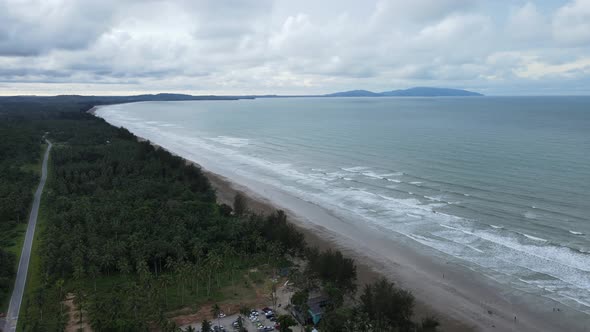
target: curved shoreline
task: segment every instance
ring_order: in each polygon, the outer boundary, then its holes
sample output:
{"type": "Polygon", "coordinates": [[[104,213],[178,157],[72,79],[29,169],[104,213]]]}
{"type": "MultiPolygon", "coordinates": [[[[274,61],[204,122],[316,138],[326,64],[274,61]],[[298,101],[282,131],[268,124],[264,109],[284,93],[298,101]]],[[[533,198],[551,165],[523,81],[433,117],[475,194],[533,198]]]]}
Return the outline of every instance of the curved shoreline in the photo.
{"type": "Polygon", "coordinates": [[[376,234],[362,235],[355,226],[345,223],[321,208],[310,203],[300,201],[299,205],[310,205],[305,208],[295,209],[262,196],[250,187],[242,185],[223,176],[203,168],[194,161],[186,160],[202,169],[216,190],[219,202],[232,205],[234,195],[239,191],[246,196],[253,211],[261,213],[269,213],[279,208],[285,210],[290,220],[304,235],[309,244],[324,249],[334,248],[355,259],[361,288],[364,284],[373,282],[378,278],[384,276],[404,288],[412,291],[416,298],[415,314],[418,319],[429,316],[436,316],[441,322],[441,331],[563,331],[569,328],[528,311],[523,303],[513,303],[514,299],[501,296],[500,289],[480,279],[479,275],[460,266],[446,262],[436,262],[430,257],[420,254],[401,244],[394,243],[391,239],[376,234]],[[344,235],[317,224],[307,216],[311,214],[325,222],[329,219],[354,232],[358,237],[344,235]],[[359,242],[371,243],[371,247],[363,246],[359,242]],[[375,247],[383,249],[375,251],[375,247]]]}
{"type": "Polygon", "coordinates": [[[252,179],[243,178],[204,156],[195,157],[172,145],[162,147],[192,163],[198,164],[205,172],[214,186],[221,202],[231,203],[236,191],[244,192],[250,199],[250,203],[254,210],[262,212],[274,211],[275,207],[287,211],[292,221],[305,235],[309,243],[324,248],[336,248],[357,261],[360,282],[370,282],[379,276],[385,276],[415,294],[417,302],[417,317],[435,314],[441,322],[443,331],[466,331],[471,330],[494,331],[571,331],[581,327],[574,327],[571,317],[562,311],[558,313],[552,310],[552,304],[529,307],[529,302],[499,284],[461,266],[436,259],[389,238],[378,232],[337,217],[324,208],[252,179]]]}

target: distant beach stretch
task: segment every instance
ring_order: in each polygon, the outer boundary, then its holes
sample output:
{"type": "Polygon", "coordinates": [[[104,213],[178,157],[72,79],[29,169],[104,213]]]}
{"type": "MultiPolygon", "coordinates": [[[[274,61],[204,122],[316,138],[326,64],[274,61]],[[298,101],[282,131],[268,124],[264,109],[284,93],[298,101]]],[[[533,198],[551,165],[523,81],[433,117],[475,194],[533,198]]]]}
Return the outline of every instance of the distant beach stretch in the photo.
{"type": "Polygon", "coordinates": [[[437,99],[409,98],[349,98],[291,98],[208,102],[148,102],[97,107],[92,112],[115,126],[122,126],[139,136],[203,167],[214,185],[221,201],[229,202],[237,190],[246,193],[256,208],[265,211],[277,208],[285,209],[305,233],[309,242],[325,247],[336,247],[359,262],[359,279],[369,281],[381,274],[413,292],[418,299],[418,315],[435,314],[441,319],[443,330],[577,331],[590,325],[590,228],[587,222],[590,187],[590,155],[581,149],[590,137],[585,125],[589,123],[589,98],[508,98],[490,97],[437,99]]]}

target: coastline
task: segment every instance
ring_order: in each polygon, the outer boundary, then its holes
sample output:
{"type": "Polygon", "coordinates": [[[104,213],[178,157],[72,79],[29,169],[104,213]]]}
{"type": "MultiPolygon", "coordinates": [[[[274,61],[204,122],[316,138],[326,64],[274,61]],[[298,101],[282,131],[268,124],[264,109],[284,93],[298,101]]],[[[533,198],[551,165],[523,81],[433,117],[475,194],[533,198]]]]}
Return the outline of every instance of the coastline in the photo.
{"type": "MultiPolygon", "coordinates": [[[[426,284],[421,277],[411,282],[413,273],[424,273],[412,269],[406,259],[400,259],[405,262],[395,261],[401,257],[407,256],[421,260],[429,259],[407,252],[408,248],[397,247],[400,255],[391,260],[392,266],[385,266],[383,262],[370,256],[374,253],[362,252],[353,246],[346,246],[346,240],[322,226],[313,224],[295,210],[286,208],[258,194],[250,188],[239,184],[224,176],[203,168],[199,163],[181,157],[187,162],[201,169],[215,190],[218,202],[232,205],[234,197],[238,192],[245,196],[249,209],[254,213],[268,214],[280,209],[286,213],[290,222],[303,234],[308,245],[317,247],[322,250],[333,249],[339,250],[346,256],[354,259],[357,267],[357,283],[359,289],[383,277],[403,288],[411,290],[415,297],[414,318],[417,322],[426,317],[436,317],[441,324],[439,331],[556,331],[577,331],[574,327],[565,325],[552,321],[552,317],[541,316],[528,310],[525,303],[516,304],[507,302],[505,297],[499,295],[500,290],[484,284],[470,271],[463,271],[462,267],[451,266],[446,261],[431,269],[443,273],[435,284],[426,284]],[[444,305],[456,301],[461,298],[460,307],[444,305]]],[[[549,306],[548,313],[555,314],[549,306]]],[[[152,142],[153,146],[162,147],[152,142]]],[[[168,151],[176,155],[173,151],[168,151]]]]}
{"type": "MultiPolygon", "coordinates": [[[[357,255],[350,249],[342,246],[332,239],[327,230],[316,227],[315,228],[303,227],[301,218],[293,211],[283,209],[287,215],[289,222],[295,226],[304,236],[305,240],[308,245],[317,247],[322,250],[335,249],[342,251],[347,256],[355,259],[355,263],[357,267],[357,283],[360,291],[364,285],[372,283],[385,275],[377,271],[363,259],[357,255]]],[[[234,197],[237,193],[241,193],[246,199],[249,210],[256,213],[265,214],[269,214],[274,212],[281,207],[276,207],[273,203],[257,195],[246,187],[240,186],[232,182],[228,179],[220,175],[207,170],[203,168],[198,164],[192,161],[185,159],[186,162],[194,165],[200,168],[209,180],[216,192],[218,202],[232,206],[234,197]]],[[[430,316],[435,316],[442,324],[440,331],[475,331],[475,327],[431,308],[416,297],[415,312],[415,318],[418,320],[430,316]]]]}
{"type": "MultiPolygon", "coordinates": [[[[537,302],[530,308],[526,300],[463,266],[439,260],[394,241],[377,231],[365,229],[360,225],[340,219],[312,202],[304,201],[275,188],[266,187],[252,179],[241,178],[218,164],[212,164],[205,156],[187,158],[182,149],[174,151],[174,147],[160,146],[152,142],[156,146],[165,149],[202,169],[217,192],[219,202],[231,204],[236,191],[241,191],[248,199],[249,207],[256,212],[271,212],[280,208],[287,213],[291,222],[304,234],[307,242],[323,249],[335,248],[354,259],[357,265],[359,284],[371,282],[382,275],[404,288],[412,291],[416,298],[415,318],[431,315],[437,316],[442,325],[440,331],[577,331],[583,329],[568,321],[568,316],[552,312],[551,304],[537,302]]],[[[93,107],[89,112],[95,115],[93,107]]],[[[145,140],[135,134],[141,140],[145,140]]]]}

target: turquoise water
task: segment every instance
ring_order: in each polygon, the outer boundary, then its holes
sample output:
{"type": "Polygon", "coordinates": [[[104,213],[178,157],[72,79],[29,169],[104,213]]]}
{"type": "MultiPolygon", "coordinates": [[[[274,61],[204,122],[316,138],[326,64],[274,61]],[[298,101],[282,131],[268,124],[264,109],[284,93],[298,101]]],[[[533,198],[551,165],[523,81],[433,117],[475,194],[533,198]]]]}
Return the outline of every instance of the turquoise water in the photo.
{"type": "Polygon", "coordinates": [[[447,257],[500,282],[523,291],[552,299],[590,315],[590,97],[482,97],[478,98],[295,98],[230,101],[152,102],[109,106],[100,109],[97,114],[113,124],[126,127],[133,132],[195,161],[262,182],[318,205],[347,220],[390,234],[392,239],[402,237],[421,250],[447,257]]]}

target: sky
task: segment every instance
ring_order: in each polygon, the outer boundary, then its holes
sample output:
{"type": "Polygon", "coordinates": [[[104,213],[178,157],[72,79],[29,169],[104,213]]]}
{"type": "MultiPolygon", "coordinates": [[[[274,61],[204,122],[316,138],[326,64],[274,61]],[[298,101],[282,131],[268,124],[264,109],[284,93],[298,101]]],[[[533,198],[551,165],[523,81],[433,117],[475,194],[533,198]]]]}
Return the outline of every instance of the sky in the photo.
{"type": "Polygon", "coordinates": [[[430,86],[468,89],[490,95],[590,95],[590,0],[548,0],[544,1],[486,0],[223,0],[152,1],[148,0],[0,0],[0,95],[37,94],[121,95],[166,92],[233,95],[256,94],[318,94],[364,88],[376,92],[417,86],[430,86]]]}

